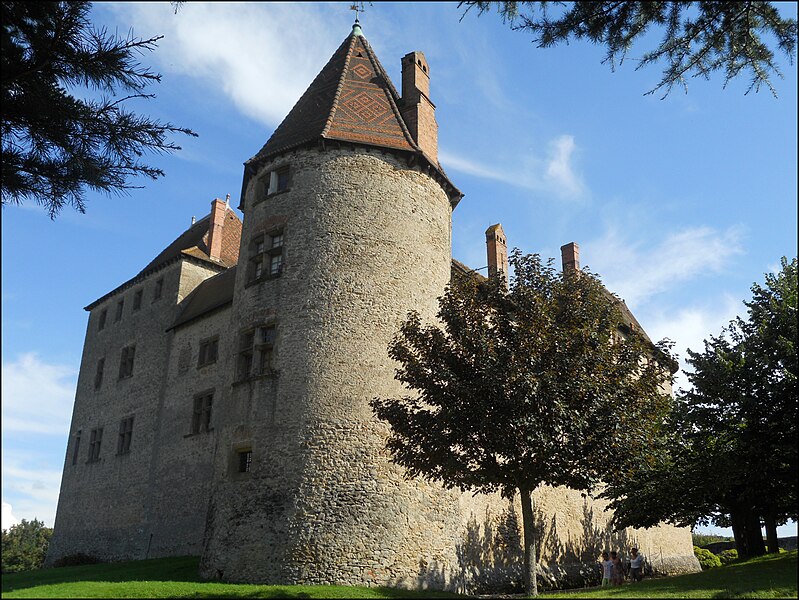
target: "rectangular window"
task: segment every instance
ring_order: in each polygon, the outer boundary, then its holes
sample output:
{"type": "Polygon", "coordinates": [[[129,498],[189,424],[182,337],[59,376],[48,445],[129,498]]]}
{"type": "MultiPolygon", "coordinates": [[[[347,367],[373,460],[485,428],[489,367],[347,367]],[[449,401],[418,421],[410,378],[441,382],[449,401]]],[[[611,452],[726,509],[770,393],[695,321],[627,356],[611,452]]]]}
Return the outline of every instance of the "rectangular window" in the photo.
{"type": "Polygon", "coordinates": [[[218,336],[214,336],[200,341],[198,361],[198,368],[204,366],[211,364],[216,362],[218,357],[218,336]]]}
{"type": "Polygon", "coordinates": [[[269,172],[265,178],[268,182],[267,192],[267,196],[280,192],[288,190],[290,182],[290,168],[285,166],[269,172]]]}
{"type": "Polygon", "coordinates": [[[250,242],[248,269],[248,282],[253,282],[265,278],[274,278],[281,274],[283,266],[283,254],[284,236],[282,230],[271,234],[263,234],[256,237],[250,242]]]}
{"type": "Polygon", "coordinates": [[[99,316],[98,329],[99,330],[103,330],[106,324],[107,316],[107,309],[103,309],[99,316]]]}
{"type": "Polygon", "coordinates": [[[100,358],[97,363],[95,379],[94,384],[95,389],[99,389],[102,385],[104,369],[104,358],[100,358]]]}
{"type": "Polygon", "coordinates": [[[81,436],[82,430],[78,429],[75,435],[75,439],[73,449],[73,454],[72,463],[73,465],[77,464],[80,446],[81,436]]]}
{"type": "Polygon", "coordinates": [[[131,377],[133,373],[133,369],[135,352],[135,344],[122,349],[119,373],[119,379],[131,377]]]}
{"type": "Polygon", "coordinates": [[[252,449],[243,449],[237,451],[238,455],[238,473],[244,473],[251,472],[252,464],[252,449]]]}
{"type": "Polygon", "coordinates": [[[132,435],[134,417],[131,416],[121,420],[119,430],[117,454],[128,454],[130,450],[132,435]]]}
{"type": "Polygon", "coordinates": [[[115,318],[115,322],[117,322],[121,321],[123,313],[124,302],[124,298],[117,303],[117,305],[115,318]]]}
{"type": "Polygon", "coordinates": [[[140,289],[135,292],[134,296],[133,305],[133,310],[139,310],[141,307],[142,299],[143,295],[143,291],[144,290],[140,289]]]}
{"type": "Polygon", "coordinates": [[[160,277],[160,279],[156,281],[154,291],[153,298],[153,302],[154,302],[160,299],[162,295],[164,279],[160,277]]]}
{"type": "Polygon", "coordinates": [[[210,426],[213,402],[213,393],[205,393],[195,397],[194,402],[191,433],[196,434],[202,432],[207,432],[211,430],[210,426]]]}
{"type": "Polygon", "coordinates": [[[238,378],[242,380],[255,376],[268,374],[272,367],[272,355],[275,339],[276,331],[274,326],[259,326],[251,330],[243,332],[240,339],[238,369],[238,378]]]}
{"type": "Polygon", "coordinates": [[[91,431],[90,438],[90,444],[88,462],[91,463],[99,461],[100,451],[103,432],[103,428],[96,428],[91,431]]]}

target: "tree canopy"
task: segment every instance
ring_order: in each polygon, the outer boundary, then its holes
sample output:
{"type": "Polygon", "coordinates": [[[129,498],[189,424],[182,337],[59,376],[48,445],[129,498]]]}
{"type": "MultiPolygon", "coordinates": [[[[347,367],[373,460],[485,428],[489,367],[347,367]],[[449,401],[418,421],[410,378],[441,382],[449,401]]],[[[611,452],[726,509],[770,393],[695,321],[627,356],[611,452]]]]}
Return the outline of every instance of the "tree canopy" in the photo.
{"type": "Polygon", "coordinates": [[[138,63],[138,55],[154,49],[160,37],[139,40],[130,34],[122,39],[92,25],[89,20],[90,3],[85,1],[39,2],[3,2],[2,7],[2,155],[2,205],[33,201],[45,207],[52,219],[68,204],[81,212],[85,212],[85,189],[119,193],[135,187],[130,181],[133,176],[144,176],[154,180],[165,173],[140,161],[146,152],[163,153],[181,149],[168,136],[177,133],[197,136],[191,130],[155,120],[128,110],[126,106],[132,99],[147,99],[155,96],[145,93],[147,86],[160,81],[160,76],[138,63]]]}
{"type": "Polygon", "coordinates": [[[534,529],[531,494],[539,485],[564,486],[579,490],[594,490],[616,466],[602,457],[622,452],[636,454],[644,460],[671,402],[662,385],[672,376],[668,343],[652,344],[641,332],[625,325],[618,299],[608,293],[593,273],[569,269],[563,274],[535,255],[522,256],[517,249],[509,259],[516,272],[507,290],[500,275],[484,280],[466,277],[453,283],[440,300],[438,316],[441,325],[423,325],[417,313],[411,313],[388,350],[391,357],[400,363],[396,376],[412,393],[402,398],[375,398],[371,404],[377,416],[392,426],[387,445],[395,461],[410,474],[441,482],[445,487],[478,492],[500,492],[508,498],[520,493],[525,545],[525,583],[529,593],[536,593],[534,529]]]}
{"type": "Polygon", "coordinates": [[[604,61],[614,69],[626,60],[637,61],[636,69],[660,63],[664,64],[661,81],[648,94],[663,90],[666,97],[675,85],[683,87],[687,92],[687,77],[709,78],[717,72],[723,72],[725,86],[730,80],[740,77],[750,77],[747,92],[766,86],[776,98],[777,92],[770,79],[774,75],[782,77],[775,55],[775,49],[786,56],[792,65],[796,50],[797,24],[795,19],[782,17],[776,3],[757,1],[699,1],[695,2],[603,1],[556,2],[544,1],[503,2],[463,1],[458,4],[466,7],[465,14],[474,7],[481,14],[496,10],[512,29],[531,33],[538,47],[546,48],[575,39],[586,39],[607,49],[604,61]],[[636,54],[631,53],[634,45],[647,46],[652,29],[663,35],[655,47],[636,54]]]}
{"type": "Polygon", "coordinates": [[[766,286],[752,285],[753,299],[746,302],[748,319],[735,318],[719,336],[710,336],[701,352],[689,352],[691,389],[679,393],[665,431],[669,433],[659,439],[658,460],[652,465],[632,465],[603,492],[612,500],[617,526],[648,526],[664,519],[684,525],[711,523],[732,527],[739,553],[744,557],[765,553],[760,522],[766,525],[769,552],[777,552],[776,526],[797,515],[797,427],[799,396],[797,385],[797,260],[782,259],[780,274],[766,274],[766,286]]]}
{"type": "Polygon", "coordinates": [[[40,568],[43,564],[52,534],[52,528],[45,527],[44,523],[36,519],[29,521],[22,519],[20,523],[2,531],[2,573],[9,573],[36,569],[40,568]]]}

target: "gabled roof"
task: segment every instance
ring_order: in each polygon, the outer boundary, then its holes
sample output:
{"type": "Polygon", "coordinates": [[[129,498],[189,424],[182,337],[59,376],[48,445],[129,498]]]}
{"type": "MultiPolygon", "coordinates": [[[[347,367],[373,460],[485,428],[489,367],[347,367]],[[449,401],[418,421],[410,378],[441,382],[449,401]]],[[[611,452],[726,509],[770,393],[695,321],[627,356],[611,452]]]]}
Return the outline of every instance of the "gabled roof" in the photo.
{"type": "Polygon", "coordinates": [[[241,229],[241,221],[232,209],[228,208],[225,215],[225,221],[231,220],[236,222],[234,227],[223,227],[223,253],[219,260],[212,260],[209,254],[208,239],[210,220],[210,215],[207,215],[193,224],[162,251],[135,276],[113,290],[86,306],[84,310],[89,311],[110,297],[136,284],[147,275],[164,267],[181,258],[192,260],[223,269],[227,269],[237,264],[237,251],[239,244],[241,229]]]}
{"type": "Polygon", "coordinates": [[[442,180],[449,196],[455,204],[463,195],[450,181],[439,164],[425,156],[413,138],[400,112],[401,99],[365,37],[354,27],[353,32],[346,38],[258,153],[246,162],[242,194],[249,179],[261,163],[279,154],[306,144],[327,140],[371,145],[410,153],[418,156],[419,162],[428,164],[442,180]]]}
{"type": "Polygon", "coordinates": [[[211,312],[230,304],[233,299],[236,270],[235,266],[201,282],[181,303],[182,309],[175,321],[169,329],[177,328],[211,312]]]}

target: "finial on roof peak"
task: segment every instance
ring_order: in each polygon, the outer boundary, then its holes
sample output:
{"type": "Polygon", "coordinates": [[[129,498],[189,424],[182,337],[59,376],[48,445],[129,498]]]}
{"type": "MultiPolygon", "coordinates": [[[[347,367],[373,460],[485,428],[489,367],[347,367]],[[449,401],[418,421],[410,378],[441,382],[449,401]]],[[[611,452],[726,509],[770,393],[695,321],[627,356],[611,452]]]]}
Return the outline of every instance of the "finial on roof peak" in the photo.
{"type": "Polygon", "coordinates": [[[363,36],[363,33],[358,19],[357,16],[354,25],[353,23],[352,30],[352,35],[357,36],[363,36]]]}

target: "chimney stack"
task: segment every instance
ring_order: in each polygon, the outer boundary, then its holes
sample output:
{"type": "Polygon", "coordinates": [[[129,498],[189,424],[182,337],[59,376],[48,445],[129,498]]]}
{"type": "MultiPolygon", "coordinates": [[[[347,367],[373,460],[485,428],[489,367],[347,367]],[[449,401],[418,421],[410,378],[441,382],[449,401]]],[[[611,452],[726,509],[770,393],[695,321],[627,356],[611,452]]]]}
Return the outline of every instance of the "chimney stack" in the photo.
{"type": "Polygon", "coordinates": [[[572,242],[561,246],[562,264],[563,272],[567,272],[569,270],[580,270],[579,253],[579,247],[576,242],[572,242]]]}
{"type": "Polygon", "coordinates": [[[227,208],[226,202],[217,198],[212,201],[209,226],[208,240],[207,244],[209,253],[209,257],[213,260],[218,261],[221,259],[223,230],[227,208]]]}
{"type": "Polygon", "coordinates": [[[506,288],[508,284],[508,257],[506,237],[501,224],[497,223],[489,227],[485,233],[486,239],[488,270],[489,276],[494,276],[499,270],[502,274],[506,288]]]}
{"type": "Polygon", "coordinates": [[[402,84],[401,113],[412,137],[422,151],[434,164],[438,164],[437,143],[437,132],[438,128],[435,118],[435,106],[429,98],[430,81],[428,64],[423,53],[418,51],[409,53],[402,58],[402,84]]]}

